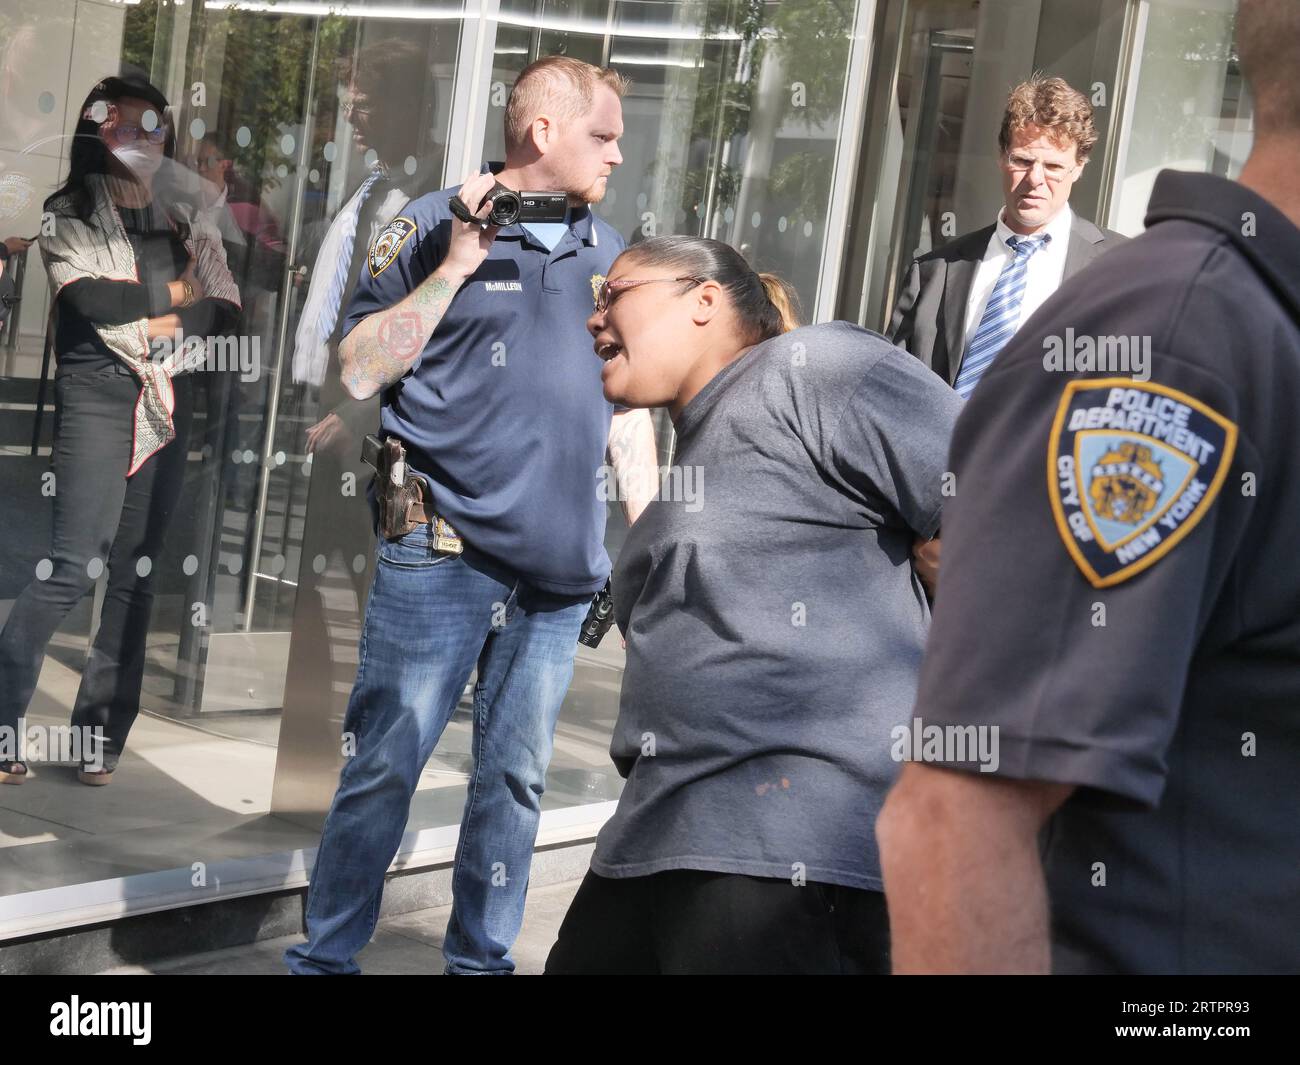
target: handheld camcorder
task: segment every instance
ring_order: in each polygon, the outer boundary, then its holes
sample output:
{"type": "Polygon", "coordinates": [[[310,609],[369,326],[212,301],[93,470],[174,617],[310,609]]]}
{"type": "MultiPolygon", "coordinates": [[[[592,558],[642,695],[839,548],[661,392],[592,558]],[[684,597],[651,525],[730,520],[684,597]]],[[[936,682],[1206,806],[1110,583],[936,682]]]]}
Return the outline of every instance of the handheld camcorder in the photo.
{"type": "MultiPolygon", "coordinates": [[[[568,207],[566,194],[562,192],[516,192],[497,182],[477,206],[476,211],[490,201],[492,206],[485,224],[497,226],[509,226],[517,222],[552,223],[561,223],[565,221],[568,207]]],[[[457,218],[466,223],[481,222],[459,196],[453,196],[448,205],[457,218]]]]}

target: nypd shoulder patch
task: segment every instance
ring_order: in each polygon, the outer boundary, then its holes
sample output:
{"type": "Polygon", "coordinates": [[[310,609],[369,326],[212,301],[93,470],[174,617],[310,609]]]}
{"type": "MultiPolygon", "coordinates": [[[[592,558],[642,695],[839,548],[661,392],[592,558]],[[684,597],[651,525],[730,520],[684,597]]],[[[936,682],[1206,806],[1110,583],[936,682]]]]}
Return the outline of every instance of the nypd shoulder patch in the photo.
{"type": "Polygon", "coordinates": [[[376,277],[395,260],[400,250],[409,237],[416,232],[416,225],[413,220],[400,216],[391,221],[381,229],[372,242],[368,257],[369,269],[372,277],[376,277]]]}
{"type": "Polygon", "coordinates": [[[1153,565],[1187,536],[1207,512],[1225,480],[1235,449],[1238,429],[1234,423],[1191,396],[1159,384],[1119,378],[1072,380],[1063,394],[1052,426],[1048,460],[1048,488],[1056,525],[1072,558],[1093,586],[1101,588],[1119,584],[1153,565]]]}

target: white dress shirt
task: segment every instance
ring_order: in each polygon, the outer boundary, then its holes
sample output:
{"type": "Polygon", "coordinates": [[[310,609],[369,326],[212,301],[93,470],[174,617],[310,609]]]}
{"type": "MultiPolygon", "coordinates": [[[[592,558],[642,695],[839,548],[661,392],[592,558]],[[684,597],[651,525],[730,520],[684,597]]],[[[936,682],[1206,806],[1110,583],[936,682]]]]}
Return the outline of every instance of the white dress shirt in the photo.
{"type": "MultiPolygon", "coordinates": [[[[1051,239],[1030,257],[1027,270],[1026,289],[1022,301],[1017,329],[1055,292],[1062,282],[1073,218],[1068,203],[1038,235],[1049,234],[1051,239]]],[[[999,214],[995,230],[974,278],[967,302],[962,351],[966,350],[978,326],[1001,271],[1012,261],[1014,254],[1006,241],[1016,234],[1004,223],[1004,209],[999,214]]]]}

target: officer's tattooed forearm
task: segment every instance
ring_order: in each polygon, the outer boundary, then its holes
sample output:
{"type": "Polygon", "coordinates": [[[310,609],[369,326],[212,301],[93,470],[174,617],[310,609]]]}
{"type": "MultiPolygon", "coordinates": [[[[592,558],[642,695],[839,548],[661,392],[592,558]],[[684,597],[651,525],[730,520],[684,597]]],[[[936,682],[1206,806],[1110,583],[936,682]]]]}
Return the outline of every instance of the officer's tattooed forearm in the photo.
{"type": "Polygon", "coordinates": [[[439,272],[430,276],[396,305],[364,318],[339,345],[339,357],[344,388],[356,399],[367,399],[402,378],[418,358],[462,283],[463,279],[450,280],[439,272]]]}

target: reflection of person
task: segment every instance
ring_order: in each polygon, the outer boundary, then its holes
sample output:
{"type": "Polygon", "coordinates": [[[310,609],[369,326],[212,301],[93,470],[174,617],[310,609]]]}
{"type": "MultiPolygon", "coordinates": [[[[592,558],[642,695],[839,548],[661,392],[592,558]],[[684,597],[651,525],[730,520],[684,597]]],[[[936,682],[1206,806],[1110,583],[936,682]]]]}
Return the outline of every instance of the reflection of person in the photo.
{"type": "MultiPolygon", "coordinates": [[[[220,234],[229,268],[240,291],[242,306],[237,329],[258,354],[271,350],[274,343],[274,298],[284,281],[287,250],[276,216],[260,202],[259,192],[237,171],[225,145],[226,138],[210,130],[195,144],[193,167],[201,179],[194,192],[200,216],[220,234]]],[[[208,375],[203,381],[203,396],[195,399],[206,406],[204,443],[207,453],[222,457],[239,450],[261,454],[267,427],[266,410],[274,375],[255,373],[252,380],[208,375]]],[[[251,515],[255,509],[259,466],[251,463],[224,468],[224,493],[233,511],[251,515]]],[[[244,539],[245,561],[253,549],[251,534],[244,539]]],[[[234,517],[228,510],[227,523],[234,517]]],[[[240,567],[247,574],[248,564],[240,567]]]]}
{"type": "MultiPolygon", "coordinates": [[[[337,730],[357,668],[357,634],[369,584],[367,561],[372,558],[375,528],[363,492],[371,472],[360,459],[362,439],[379,428],[379,397],[356,400],[342,387],[337,346],[346,310],[360,278],[368,275],[367,254],[371,241],[416,197],[440,188],[444,153],[438,138],[436,78],[427,46],[412,41],[387,39],[365,45],[340,71],[342,112],[352,129],[351,141],[357,152],[374,163],[334,217],[302,237],[307,249],[298,260],[310,264],[292,355],[292,373],[307,435],[300,450],[312,455],[307,490],[307,519],[302,526],[301,558],[294,598],[285,713],[291,730],[299,719],[318,723],[319,753],[330,757],[337,752],[337,730]],[[344,483],[361,487],[361,493],[341,491],[344,483]]],[[[328,771],[321,774],[320,788],[332,787],[328,771]]]]}
{"type": "Polygon", "coordinates": [[[4,239],[0,244],[0,262],[7,261],[11,256],[20,254],[28,249],[35,240],[12,235],[4,239]]]}
{"type": "MultiPolygon", "coordinates": [[[[73,724],[102,731],[102,766],[81,770],[86,784],[108,783],[138,710],[153,593],[151,572],[180,489],[191,410],[190,390],[173,357],[155,361],[150,343],[182,328],[187,336],[220,333],[239,305],[219,241],[186,223],[185,230],[155,190],[155,176],[171,150],[171,135],[162,118],[168,101],[145,80],[105,78],[86,97],[73,137],[68,181],[45,203],[55,223],[39,242],[55,296],[58,418],[53,454],[55,480],[52,573],[42,574],[19,595],[0,637],[0,724],[15,728],[34,692],[46,645],[59,624],[107,565],[108,583],[99,628],[73,709],[73,724]]],[[[0,765],[0,774],[10,783],[23,781],[27,769],[20,761],[0,765]]]]}
{"type": "MultiPolygon", "coordinates": [[[[340,312],[355,285],[369,243],[410,199],[436,189],[441,172],[442,149],[430,141],[438,111],[426,51],[413,41],[384,41],[366,46],[346,70],[346,86],[340,98],[356,147],[372,159],[366,178],[331,221],[317,249],[303,312],[299,321],[293,359],[294,381],[322,386],[322,405],[330,412],[311,432],[312,442],[346,434],[350,443],[356,443],[358,429],[369,432],[378,414],[377,404],[365,403],[365,418],[359,418],[355,403],[340,386],[337,375],[337,349],[340,312]],[[417,114],[398,104],[415,86],[429,85],[425,100],[417,114]],[[348,262],[341,272],[337,268],[341,259],[348,262]]],[[[357,448],[345,447],[349,455],[357,448]]]]}
{"type": "Polygon", "coordinates": [[[248,303],[253,292],[276,292],[282,283],[287,247],[274,214],[260,202],[254,190],[234,168],[232,160],[213,133],[208,133],[197,143],[194,166],[204,181],[202,188],[202,209],[213,217],[226,245],[228,265],[248,303]]]}
{"type": "Polygon", "coordinates": [[[8,261],[12,256],[24,254],[34,241],[30,239],[15,236],[4,239],[0,244],[0,329],[5,326],[11,307],[11,299],[15,304],[18,294],[15,290],[15,281],[8,273],[8,261]]]}
{"type": "MultiPolygon", "coordinates": [[[[596,490],[603,454],[614,431],[583,327],[597,285],[622,246],[618,235],[589,209],[604,196],[607,177],[620,160],[622,77],[575,60],[549,57],[523,70],[506,105],[506,166],[497,177],[510,188],[564,190],[571,205],[566,223],[483,228],[456,220],[448,204],[455,193],[476,208],[495,180],[489,173],[413,201],[372,243],[339,351],[344,382],[354,397],[382,394],[382,432],[405,442],[408,465],[425,490],[423,523],[401,539],[381,540],[361,638],[363,653],[343,728],[356,747],[342,771],[312,874],[306,918],[309,941],[286,952],[293,972],[355,973],[354,957],[372,935],[387,868],[396,853],[419,777],[477,664],[472,772],[453,877],[454,905],[443,949],[449,973],[511,972],[510,950],[520,924],[556,718],[570,680],[580,626],[610,567],[602,542],[605,507],[596,490]]],[[[646,420],[644,412],[627,412],[622,422],[646,420]]],[[[652,449],[634,449],[653,464],[652,449]]]]}
{"type": "Polygon", "coordinates": [[[1059,285],[1104,252],[1127,238],[1100,228],[1073,213],[1067,202],[1097,139],[1089,100],[1062,80],[1038,75],[1011,91],[999,134],[1004,204],[995,223],[965,235],[917,259],[910,268],[887,332],[891,340],[918,357],[966,398],[1006,342],[1059,285]]]}
{"type": "Polygon", "coordinates": [[[934,374],[875,335],[841,321],[793,330],[784,283],[754,273],[736,250],[713,240],[660,236],[635,245],[615,261],[589,327],[602,360],[605,396],[633,407],[667,406],[677,434],[674,469],[702,490],[659,498],[630,531],[615,572],[616,618],[629,650],[611,753],[626,782],[615,814],[600,831],[590,870],[573,902],[546,967],[552,973],[885,972],[888,968],[887,919],[870,825],[898,766],[890,759],[888,734],[911,705],[930,611],[909,562],[909,545],[938,528],[948,436],[961,402],[934,374]]]}
{"type": "Polygon", "coordinates": [[[906,767],[878,823],[898,971],[1300,972],[1300,570],[1295,563],[1295,531],[1300,514],[1294,407],[1300,388],[1300,121],[1300,15],[1291,0],[1241,0],[1236,25],[1240,59],[1255,102],[1255,144],[1238,184],[1219,177],[1165,171],[1156,180],[1143,233],[1065,286],[1007,348],[975,393],[955,430],[952,453],[958,490],[945,517],[946,559],[915,712],[927,729],[986,733],[998,743],[993,771],[954,751],[906,767]],[[1149,379],[1044,370],[1043,340],[1069,326],[1082,337],[1146,336],[1153,345],[1149,379]]]}
{"type": "MultiPolygon", "coordinates": [[[[340,477],[348,475],[363,482],[369,471],[359,460],[361,439],[379,426],[379,402],[375,396],[359,401],[348,394],[341,381],[337,350],[346,307],[364,271],[368,245],[411,199],[439,188],[444,151],[432,138],[436,128],[437,102],[426,49],[414,41],[384,40],[367,45],[346,68],[342,104],[357,149],[374,155],[366,177],[322,233],[314,256],[295,339],[291,372],[296,383],[319,387],[319,418],[306,429],[305,450],[314,456],[309,508],[312,518],[304,533],[303,558],[322,556],[340,565],[357,585],[357,610],[364,602],[364,580],[351,567],[353,556],[370,548],[373,533],[368,509],[361,500],[339,494],[340,477]],[[426,97],[419,109],[406,106],[414,86],[423,89],[426,97]]],[[[313,590],[316,575],[303,574],[298,593],[300,604],[313,590]]]]}

